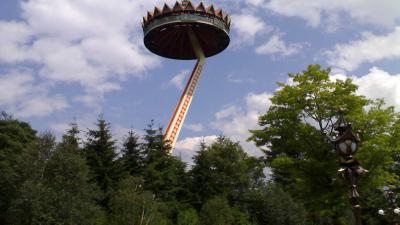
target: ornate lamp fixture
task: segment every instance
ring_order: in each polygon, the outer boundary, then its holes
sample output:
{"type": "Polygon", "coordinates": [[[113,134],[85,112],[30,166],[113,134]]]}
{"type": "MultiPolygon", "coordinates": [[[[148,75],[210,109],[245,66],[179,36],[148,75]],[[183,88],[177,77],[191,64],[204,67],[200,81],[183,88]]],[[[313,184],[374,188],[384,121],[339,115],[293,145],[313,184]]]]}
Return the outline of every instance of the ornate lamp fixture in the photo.
{"type": "Polygon", "coordinates": [[[329,138],[329,142],[333,145],[336,151],[340,157],[340,162],[341,168],[337,171],[341,176],[350,186],[350,194],[349,198],[353,209],[354,216],[356,221],[356,225],[361,225],[361,207],[359,201],[360,196],[357,190],[357,185],[360,177],[368,172],[360,166],[360,163],[355,157],[361,141],[358,133],[353,133],[352,129],[352,125],[345,120],[344,115],[344,111],[342,108],[339,112],[339,118],[334,125],[334,129],[336,132],[336,136],[329,138]]]}

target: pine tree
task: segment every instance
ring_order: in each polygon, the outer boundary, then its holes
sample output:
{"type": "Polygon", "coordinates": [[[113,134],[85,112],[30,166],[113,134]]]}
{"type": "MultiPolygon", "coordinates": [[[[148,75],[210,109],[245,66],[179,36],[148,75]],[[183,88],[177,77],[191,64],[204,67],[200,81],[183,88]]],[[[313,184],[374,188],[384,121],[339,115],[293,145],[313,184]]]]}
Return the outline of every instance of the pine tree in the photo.
{"type": "Polygon", "coordinates": [[[64,134],[62,138],[62,142],[59,144],[65,145],[69,145],[71,149],[72,148],[78,152],[81,139],[80,141],[79,135],[81,131],[80,130],[77,123],[76,122],[72,122],[71,124],[70,122],[70,129],[67,130],[66,134],[64,134]]]}
{"type": "Polygon", "coordinates": [[[145,155],[145,162],[146,164],[150,164],[155,161],[158,159],[156,158],[163,157],[169,155],[170,150],[171,148],[167,142],[163,140],[163,131],[161,127],[157,128],[154,127],[154,121],[150,121],[152,122],[149,124],[147,129],[145,129],[144,141],[143,146],[143,151],[145,155]]]}
{"type": "MultiPolygon", "coordinates": [[[[105,121],[102,116],[99,116],[96,130],[89,130],[87,133],[87,138],[84,149],[87,162],[88,167],[89,165],[91,176],[91,181],[96,183],[101,190],[106,194],[109,192],[113,184],[117,179],[118,175],[117,171],[116,158],[117,157],[116,150],[115,141],[112,136],[110,129],[110,124],[105,121]]],[[[105,197],[101,203],[105,207],[107,207],[108,201],[108,197],[105,197]]]]}
{"type": "Polygon", "coordinates": [[[187,187],[187,176],[185,170],[186,164],[175,157],[169,154],[170,146],[163,139],[162,128],[154,129],[152,122],[145,131],[146,131],[144,138],[143,148],[145,163],[145,168],[143,176],[145,180],[145,187],[153,192],[164,201],[174,201],[178,199],[182,199],[187,198],[188,195],[186,185],[187,187]]]}
{"type": "Polygon", "coordinates": [[[122,156],[120,160],[121,167],[123,172],[127,172],[130,175],[134,176],[138,176],[142,175],[143,171],[144,158],[142,150],[141,145],[139,142],[139,136],[132,131],[130,131],[125,139],[123,143],[123,146],[121,152],[122,152],[122,156]]]}

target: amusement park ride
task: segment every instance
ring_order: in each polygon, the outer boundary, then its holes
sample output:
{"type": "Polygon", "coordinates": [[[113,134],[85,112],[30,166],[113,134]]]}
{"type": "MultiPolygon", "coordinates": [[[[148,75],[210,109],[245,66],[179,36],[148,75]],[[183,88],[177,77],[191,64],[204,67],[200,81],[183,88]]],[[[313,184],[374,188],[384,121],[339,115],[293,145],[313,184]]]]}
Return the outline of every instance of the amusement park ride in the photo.
{"type": "Polygon", "coordinates": [[[205,62],[205,58],[216,55],[226,49],[229,44],[230,40],[229,34],[231,21],[230,16],[220,9],[216,9],[213,4],[207,7],[201,2],[196,7],[190,0],[184,0],[180,2],[177,2],[171,7],[165,3],[162,9],[155,6],[154,12],[149,12],[143,18],[142,25],[144,33],[144,44],[150,51],[160,56],[173,59],[184,60],[190,60],[197,59],[197,62],[183,92],[174,112],[164,135],[164,140],[169,142],[171,146],[171,151],[173,150],[193,98],[194,93],[201,75],[202,70],[205,62]]]}

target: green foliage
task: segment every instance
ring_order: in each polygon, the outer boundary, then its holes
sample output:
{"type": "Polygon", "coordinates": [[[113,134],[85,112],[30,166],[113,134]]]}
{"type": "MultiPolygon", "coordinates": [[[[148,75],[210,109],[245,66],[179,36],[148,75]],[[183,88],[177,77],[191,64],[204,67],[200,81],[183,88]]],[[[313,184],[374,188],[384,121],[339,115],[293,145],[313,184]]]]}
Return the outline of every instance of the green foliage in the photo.
{"type": "Polygon", "coordinates": [[[200,224],[205,225],[222,225],[220,224],[229,225],[233,225],[234,223],[234,216],[232,210],[227,201],[226,198],[222,197],[216,197],[212,199],[211,199],[204,204],[201,210],[200,215],[200,224]]]}
{"type": "Polygon", "coordinates": [[[7,215],[6,211],[10,206],[11,201],[17,196],[17,190],[26,179],[27,174],[25,171],[29,168],[24,168],[21,164],[25,160],[23,156],[28,149],[31,148],[36,140],[36,131],[33,130],[28,123],[18,121],[13,119],[3,112],[0,122],[0,224],[5,224],[5,222],[7,215]]]}
{"type": "Polygon", "coordinates": [[[110,125],[100,116],[97,123],[97,130],[89,130],[87,133],[87,138],[84,149],[85,154],[87,163],[90,169],[90,177],[92,182],[96,183],[101,190],[106,194],[104,199],[101,202],[104,207],[108,208],[108,198],[107,194],[111,189],[111,188],[119,177],[118,170],[118,165],[116,165],[116,141],[112,137],[110,129],[110,125]]]}
{"type": "Polygon", "coordinates": [[[65,147],[69,145],[60,144],[56,151],[55,146],[55,139],[51,134],[47,133],[39,137],[35,148],[26,154],[24,166],[29,168],[30,175],[26,181],[19,188],[17,197],[13,200],[8,212],[8,220],[9,224],[44,224],[101,224],[102,212],[95,204],[96,193],[93,187],[87,184],[88,176],[88,169],[84,159],[77,153],[65,147]]]}
{"type": "Polygon", "coordinates": [[[0,114],[0,224],[25,225],[115,224],[122,225],[212,225],[300,225],[304,224],[349,225],[352,215],[347,198],[348,188],[336,175],[338,157],[326,141],[325,134],[332,132],[332,125],[336,118],[336,110],[343,107],[348,109],[346,116],[356,130],[361,130],[363,143],[357,156],[370,172],[363,180],[360,189],[364,214],[364,223],[372,225],[386,224],[390,221],[377,215],[378,208],[387,206],[387,201],[379,190],[385,184],[398,185],[400,170],[400,119],[392,107],[385,107],[382,100],[371,101],[355,94],[357,88],[350,80],[334,81],[329,78],[329,69],[322,69],[315,64],[302,73],[290,74],[293,84],[282,84],[271,100],[273,104],[268,112],[260,117],[261,129],[252,131],[251,139],[264,149],[265,158],[249,157],[238,143],[222,136],[209,146],[200,142],[200,149],[194,157],[194,164],[190,169],[178,158],[170,155],[170,146],[163,139],[163,130],[150,124],[142,137],[132,132],[127,133],[120,150],[110,131],[110,125],[100,116],[97,122],[97,128],[88,131],[86,141],[79,138],[80,130],[75,122],[63,137],[58,145],[53,134],[46,132],[38,135],[28,124],[15,120],[6,114],[0,114]],[[273,171],[271,183],[267,183],[264,174],[266,163],[273,171]]]}
{"type": "Polygon", "coordinates": [[[233,142],[227,138],[221,136],[209,147],[202,145],[202,149],[194,157],[194,165],[190,173],[192,181],[192,192],[196,194],[197,200],[195,201],[201,204],[208,199],[218,195],[222,195],[227,196],[230,201],[236,202],[240,200],[244,193],[259,186],[262,182],[264,177],[263,170],[264,166],[262,162],[253,157],[247,155],[238,143],[233,142]]]}
{"type": "Polygon", "coordinates": [[[195,209],[191,208],[187,209],[181,210],[178,212],[177,221],[177,225],[198,225],[199,223],[199,218],[197,213],[195,209]]]}
{"type": "Polygon", "coordinates": [[[249,193],[248,198],[248,209],[250,213],[254,216],[254,220],[259,224],[268,225],[274,225],[278,224],[287,225],[301,225],[306,224],[307,219],[307,215],[306,211],[302,205],[294,201],[291,196],[276,185],[270,184],[262,191],[249,193]]]}
{"type": "Polygon", "coordinates": [[[100,194],[93,185],[87,183],[88,179],[89,170],[83,158],[78,153],[74,152],[74,149],[60,148],[55,153],[46,165],[43,184],[48,190],[46,198],[48,202],[43,205],[41,213],[47,213],[53,216],[55,221],[60,224],[65,223],[62,221],[68,221],[67,224],[83,224],[99,224],[104,216],[99,206],[95,205],[95,201],[99,196],[100,194]]]}
{"type": "Polygon", "coordinates": [[[144,160],[143,150],[140,142],[139,141],[139,136],[132,131],[130,131],[127,136],[123,142],[123,146],[121,150],[122,156],[120,159],[120,163],[123,171],[128,173],[129,175],[134,176],[139,176],[143,174],[144,160]]]}
{"type": "Polygon", "coordinates": [[[112,195],[110,202],[110,207],[111,211],[110,218],[110,224],[121,225],[154,225],[169,224],[169,220],[165,214],[165,206],[163,203],[156,199],[154,194],[148,191],[143,190],[143,182],[141,178],[129,177],[123,180],[122,180],[117,189],[112,195]]]}
{"type": "Polygon", "coordinates": [[[162,138],[162,129],[154,129],[152,124],[150,124],[144,137],[143,149],[144,155],[145,168],[143,172],[144,182],[146,189],[150,190],[155,193],[157,197],[167,202],[185,199],[188,194],[186,188],[187,176],[185,170],[186,164],[177,158],[169,154],[170,147],[162,138]]]}
{"type": "Polygon", "coordinates": [[[79,144],[80,146],[80,139],[78,135],[79,135],[81,131],[80,131],[78,126],[77,123],[74,122],[69,125],[71,126],[69,130],[67,130],[66,134],[63,135],[61,145],[67,145],[70,147],[68,148],[73,148],[73,150],[78,152],[79,151],[81,150],[79,144]]]}
{"type": "Polygon", "coordinates": [[[311,65],[301,73],[288,75],[294,81],[290,84],[279,83],[280,88],[271,99],[272,105],[267,113],[258,118],[262,129],[251,131],[252,135],[249,139],[265,149],[266,161],[272,169],[274,181],[282,185],[284,189],[297,199],[303,202],[314,222],[342,224],[343,218],[347,216],[349,206],[347,196],[348,188],[336,175],[338,157],[326,141],[325,135],[332,132],[338,109],[345,108],[347,120],[354,122],[355,130],[361,130],[363,144],[358,155],[364,167],[372,172],[363,180],[367,185],[361,184],[361,194],[364,195],[388,182],[395,182],[397,176],[387,169],[393,165],[392,152],[395,151],[391,141],[393,137],[393,125],[397,118],[392,108],[384,108],[382,100],[375,103],[356,94],[357,86],[353,84],[351,79],[341,80],[334,80],[329,77],[330,69],[323,69],[318,65],[311,65]]]}

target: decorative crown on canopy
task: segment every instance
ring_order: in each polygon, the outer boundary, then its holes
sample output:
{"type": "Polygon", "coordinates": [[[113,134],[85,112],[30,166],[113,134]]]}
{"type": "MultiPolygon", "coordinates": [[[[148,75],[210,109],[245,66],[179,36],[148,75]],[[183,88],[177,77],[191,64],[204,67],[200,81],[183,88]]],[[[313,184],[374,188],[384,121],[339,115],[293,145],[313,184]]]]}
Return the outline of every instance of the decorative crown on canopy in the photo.
{"type": "Polygon", "coordinates": [[[218,9],[212,4],[207,7],[201,2],[195,7],[190,0],[184,0],[181,2],[176,1],[173,7],[171,7],[165,3],[162,9],[158,7],[155,7],[153,12],[148,11],[146,16],[143,17],[142,25],[143,27],[147,25],[152,21],[157,18],[170,15],[179,14],[192,13],[196,13],[215,17],[221,20],[229,27],[231,22],[230,16],[226,13],[221,10],[223,9],[218,9]]]}

